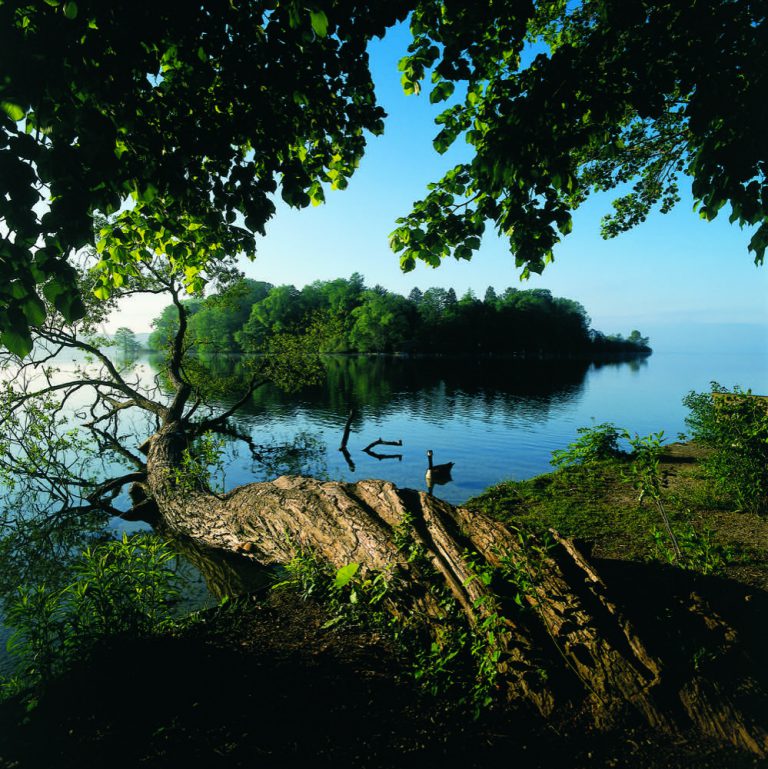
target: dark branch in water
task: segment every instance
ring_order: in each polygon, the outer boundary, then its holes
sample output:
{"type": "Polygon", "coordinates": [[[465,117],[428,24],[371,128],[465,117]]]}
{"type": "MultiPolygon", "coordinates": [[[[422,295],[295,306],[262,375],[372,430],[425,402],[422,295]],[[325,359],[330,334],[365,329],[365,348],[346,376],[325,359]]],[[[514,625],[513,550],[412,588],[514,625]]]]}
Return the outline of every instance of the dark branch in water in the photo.
{"type": "Polygon", "coordinates": [[[365,449],[364,452],[370,456],[380,461],[388,459],[397,459],[398,461],[402,461],[404,455],[400,454],[383,454],[370,450],[365,449]]]}
{"type": "Polygon", "coordinates": [[[402,462],[403,454],[383,454],[373,451],[373,448],[380,445],[395,446],[402,446],[402,440],[392,441],[387,441],[379,438],[363,449],[363,451],[372,457],[380,461],[387,459],[396,459],[402,462]]]}
{"type": "Polygon", "coordinates": [[[392,441],[387,441],[380,438],[371,443],[363,449],[364,452],[371,453],[371,449],[375,447],[380,445],[395,446],[403,446],[402,440],[392,441]]]}
{"type": "Polygon", "coordinates": [[[351,472],[356,472],[356,467],[346,446],[339,449],[342,453],[347,464],[351,472]]]}
{"type": "Polygon", "coordinates": [[[125,475],[111,479],[101,484],[92,491],[87,497],[88,501],[95,502],[105,495],[109,495],[114,497],[126,484],[142,482],[146,479],[146,471],[130,473],[125,475]]]}
{"type": "MultiPolygon", "coordinates": [[[[350,434],[351,426],[355,413],[354,409],[350,408],[348,416],[345,425],[342,439],[341,444],[339,448],[340,451],[345,452],[350,434]]],[[[354,465],[351,466],[354,472],[354,465]]],[[[350,463],[349,459],[346,460],[350,463]]]]}

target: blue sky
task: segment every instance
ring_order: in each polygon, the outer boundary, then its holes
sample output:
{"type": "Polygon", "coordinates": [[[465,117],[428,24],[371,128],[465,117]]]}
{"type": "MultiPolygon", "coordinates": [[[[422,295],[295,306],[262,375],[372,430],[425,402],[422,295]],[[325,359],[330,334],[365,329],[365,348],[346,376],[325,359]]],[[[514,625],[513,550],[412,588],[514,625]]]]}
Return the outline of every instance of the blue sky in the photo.
{"type": "MultiPolygon", "coordinates": [[[[326,205],[297,211],[279,203],[277,216],[267,225],[267,236],[260,241],[256,261],[242,264],[247,276],[277,284],[290,283],[300,287],[315,280],[326,280],[361,272],[367,281],[404,294],[417,285],[423,290],[431,286],[454,287],[459,295],[472,288],[481,298],[487,286],[531,288],[540,287],[582,302],[591,316],[595,327],[607,332],[626,332],[636,327],[671,344],[682,334],[689,337],[698,327],[729,324],[768,339],[768,268],[756,268],[747,249],[750,233],[728,223],[726,214],[707,224],[698,217],[683,180],[684,200],[668,215],[656,213],[636,229],[607,242],[599,236],[600,217],[610,209],[610,195],[593,198],[575,213],[573,232],[555,250],[555,261],[542,274],[522,283],[506,244],[488,228],[482,247],[470,263],[447,259],[438,270],[422,265],[407,275],[400,272],[397,256],[389,250],[387,240],[397,217],[408,213],[411,203],[423,196],[427,183],[438,179],[444,171],[467,155],[465,146],[454,147],[443,157],[434,152],[431,142],[438,129],[432,121],[440,108],[430,105],[427,96],[404,96],[396,66],[407,45],[407,30],[401,27],[371,47],[371,60],[379,99],[389,115],[384,136],[370,139],[367,153],[346,191],[328,192],[326,205]]],[[[159,309],[151,305],[127,306],[115,325],[125,324],[144,332],[159,309]]]]}

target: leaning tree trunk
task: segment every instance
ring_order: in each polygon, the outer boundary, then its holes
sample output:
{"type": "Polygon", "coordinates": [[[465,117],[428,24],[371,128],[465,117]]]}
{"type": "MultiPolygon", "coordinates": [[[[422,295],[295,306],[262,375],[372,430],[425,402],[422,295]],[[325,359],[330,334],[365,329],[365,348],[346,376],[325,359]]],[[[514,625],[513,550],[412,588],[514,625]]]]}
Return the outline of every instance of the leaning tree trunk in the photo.
{"type": "Polygon", "coordinates": [[[150,440],[147,459],[147,486],[167,526],[205,545],[242,554],[263,563],[287,563],[300,549],[310,550],[337,568],[355,561],[363,570],[388,574],[402,586],[390,600],[393,613],[418,614],[437,624],[445,612],[430,586],[439,577],[477,632],[493,632],[499,680],[509,701],[533,707],[545,716],[576,706],[590,713],[597,726],[606,727],[630,708],[651,725],[672,734],[694,730],[763,756],[768,754],[768,733],[739,707],[740,692],[747,692],[754,713],[756,683],[750,679],[748,661],[741,659],[736,631],[692,593],[684,608],[689,625],[710,641],[710,670],[728,671],[724,681],[701,677],[692,663],[684,670],[674,652],[643,639],[625,608],[577,546],[554,533],[550,547],[538,547],[520,533],[482,514],[451,505],[420,492],[399,489],[389,482],[370,480],[353,483],[323,482],[299,476],[242,486],[220,497],[206,490],[180,490],[175,473],[184,441],[178,425],[167,426],[150,440]],[[404,530],[425,556],[412,562],[404,559],[401,544],[404,530]],[[513,593],[529,609],[523,612],[511,598],[513,593]]]}

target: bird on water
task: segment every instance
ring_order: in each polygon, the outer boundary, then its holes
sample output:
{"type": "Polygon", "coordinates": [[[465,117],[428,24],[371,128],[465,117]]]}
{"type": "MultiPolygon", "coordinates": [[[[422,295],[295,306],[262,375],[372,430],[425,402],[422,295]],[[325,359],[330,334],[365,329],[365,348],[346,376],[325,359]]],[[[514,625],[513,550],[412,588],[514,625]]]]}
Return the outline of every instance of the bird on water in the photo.
{"type": "Polygon", "coordinates": [[[454,465],[454,462],[445,463],[437,465],[433,465],[433,454],[432,450],[427,450],[428,467],[426,474],[426,480],[428,485],[445,483],[451,480],[451,471],[454,465]]]}

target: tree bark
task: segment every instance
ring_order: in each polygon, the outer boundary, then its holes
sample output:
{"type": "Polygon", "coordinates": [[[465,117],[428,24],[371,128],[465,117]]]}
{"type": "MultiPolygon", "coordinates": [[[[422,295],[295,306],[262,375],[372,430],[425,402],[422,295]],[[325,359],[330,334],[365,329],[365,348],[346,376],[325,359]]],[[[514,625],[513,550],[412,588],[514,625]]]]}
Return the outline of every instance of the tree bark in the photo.
{"type": "Polygon", "coordinates": [[[394,614],[423,617],[426,624],[439,625],[445,612],[428,585],[438,579],[451,594],[476,632],[487,632],[499,655],[496,664],[504,695],[511,703],[533,707],[545,718],[560,713],[587,712],[597,727],[609,727],[632,711],[652,726],[670,733],[699,732],[764,757],[768,752],[768,734],[751,714],[765,711],[765,699],[750,674],[749,661],[741,658],[737,632],[694,595],[681,610],[715,659],[708,669],[722,673],[718,678],[704,678],[675,651],[643,638],[627,608],[577,546],[553,532],[550,546],[542,547],[513,529],[482,514],[448,504],[424,493],[399,489],[386,481],[366,480],[355,483],[324,482],[304,477],[281,477],[273,481],[242,486],[220,497],[203,488],[180,490],[175,474],[186,441],[178,424],[170,424],[149,440],[146,488],[155,501],[165,525],[207,547],[236,552],[265,564],[286,564],[301,550],[310,550],[337,568],[356,561],[364,572],[382,572],[402,586],[389,601],[394,614]],[[407,562],[397,543],[405,529],[426,556],[419,562],[407,562]],[[748,691],[749,713],[738,702],[742,691],[748,691]]]}

